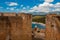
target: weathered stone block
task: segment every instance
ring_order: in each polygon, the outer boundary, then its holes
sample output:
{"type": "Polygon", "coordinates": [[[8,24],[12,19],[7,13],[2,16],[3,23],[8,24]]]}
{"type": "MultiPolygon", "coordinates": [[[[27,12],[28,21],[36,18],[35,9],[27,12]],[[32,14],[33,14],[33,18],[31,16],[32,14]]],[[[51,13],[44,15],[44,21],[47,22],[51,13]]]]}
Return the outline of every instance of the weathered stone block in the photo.
{"type": "Polygon", "coordinates": [[[6,20],[7,22],[6,18],[8,17],[0,17],[0,40],[6,40],[6,37],[8,33],[7,27],[9,26],[7,25],[6,24],[6,20]]]}
{"type": "Polygon", "coordinates": [[[60,31],[59,33],[60,29],[59,31],[60,27],[60,19],[59,21],[60,17],[60,16],[55,14],[49,14],[51,15],[47,15],[46,18],[46,39],[44,40],[60,40],[60,31]],[[56,17],[59,16],[59,18],[56,17]],[[59,28],[59,29],[58,30],[58,28],[59,28]]]}
{"type": "Polygon", "coordinates": [[[16,16],[16,13],[3,13],[3,16],[16,16]]]}
{"type": "Polygon", "coordinates": [[[32,40],[32,27],[31,29],[32,23],[32,18],[31,20],[32,16],[29,14],[15,14],[11,13],[13,14],[5,13],[7,14],[2,14],[4,15],[0,16],[0,40],[7,40],[5,39],[10,40],[32,40]],[[2,37],[1,38],[1,36],[2,36],[2,37]],[[8,38],[8,36],[9,36],[9,37],[8,38]]]}

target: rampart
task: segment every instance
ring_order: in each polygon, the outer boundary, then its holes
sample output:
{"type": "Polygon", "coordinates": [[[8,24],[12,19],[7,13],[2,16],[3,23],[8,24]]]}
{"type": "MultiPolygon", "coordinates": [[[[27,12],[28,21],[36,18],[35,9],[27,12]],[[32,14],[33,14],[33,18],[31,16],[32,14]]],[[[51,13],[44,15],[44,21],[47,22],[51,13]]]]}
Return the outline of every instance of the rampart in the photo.
{"type": "Polygon", "coordinates": [[[32,26],[31,28],[32,24],[32,15],[31,14],[19,13],[18,14],[14,13],[0,13],[0,40],[32,40],[32,26]]]}
{"type": "Polygon", "coordinates": [[[60,40],[60,15],[52,14],[48,14],[46,17],[46,40],[60,40]]]}

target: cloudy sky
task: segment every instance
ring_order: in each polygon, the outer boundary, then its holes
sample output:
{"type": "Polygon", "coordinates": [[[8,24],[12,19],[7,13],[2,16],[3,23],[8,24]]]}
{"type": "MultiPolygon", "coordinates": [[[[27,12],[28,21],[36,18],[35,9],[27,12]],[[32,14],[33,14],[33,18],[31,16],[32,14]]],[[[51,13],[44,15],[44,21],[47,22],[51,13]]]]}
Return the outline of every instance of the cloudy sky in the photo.
{"type": "Polygon", "coordinates": [[[0,0],[0,12],[23,12],[27,13],[32,12],[49,12],[60,11],[60,0],[0,0]]]}

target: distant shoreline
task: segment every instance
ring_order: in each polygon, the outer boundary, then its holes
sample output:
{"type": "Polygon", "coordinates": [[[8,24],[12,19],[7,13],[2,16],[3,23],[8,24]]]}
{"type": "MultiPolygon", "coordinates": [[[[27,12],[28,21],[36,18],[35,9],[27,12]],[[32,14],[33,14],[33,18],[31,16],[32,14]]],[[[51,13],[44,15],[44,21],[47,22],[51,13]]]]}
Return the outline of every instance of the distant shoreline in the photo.
{"type": "Polygon", "coordinates": [[[32,23],[36,24],[40,24],[44,26],[46,25],[44,23],[32,22],[32,23]]]}
{"type": "Polygon", "coordinates": [[[38,23],[40,24],[44,26],[46,25],[42,23],[38,23]]]}

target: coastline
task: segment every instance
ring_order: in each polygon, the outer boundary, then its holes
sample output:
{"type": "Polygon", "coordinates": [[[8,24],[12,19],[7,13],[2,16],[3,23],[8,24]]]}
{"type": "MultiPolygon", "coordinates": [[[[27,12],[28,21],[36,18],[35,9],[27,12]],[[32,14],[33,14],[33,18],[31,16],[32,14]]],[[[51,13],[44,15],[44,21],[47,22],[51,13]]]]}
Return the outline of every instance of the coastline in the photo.
{"type": "Polygon", "coordinates": [[[36,24],[40,24],[44,26],[46,25],[44,23],[32,22],[32,23],[36,24]]]}
{"type": "Polygon", "coordinates": [[[38,23],[40,24],[44,26],[46,25],[42,23],[38,23]]]}

